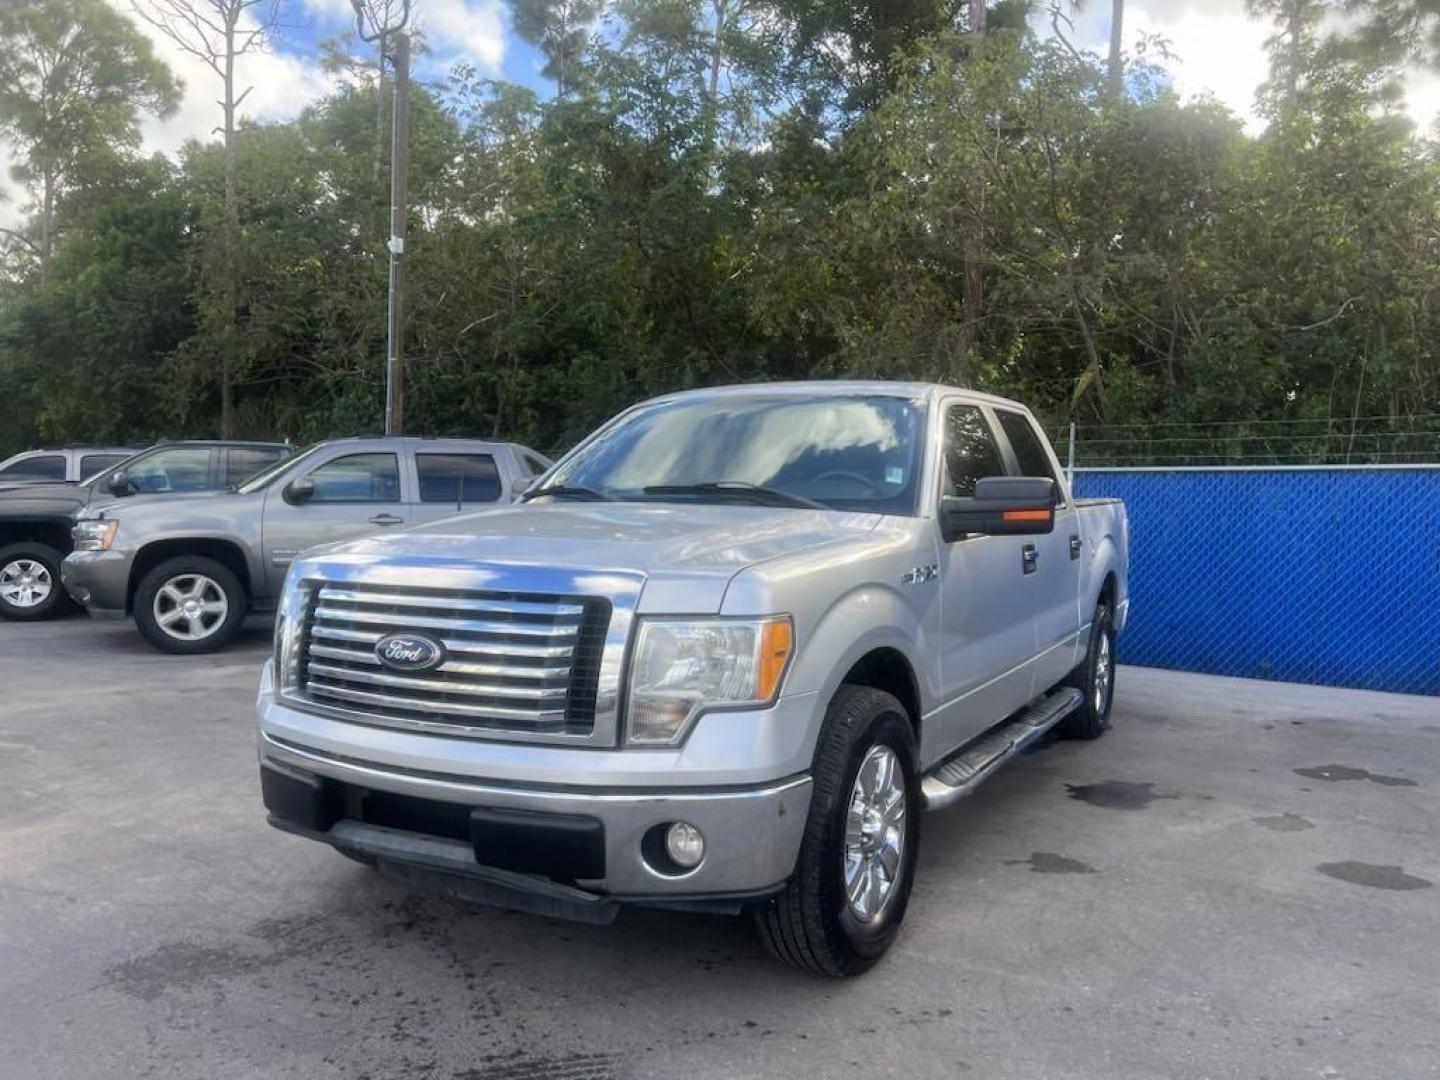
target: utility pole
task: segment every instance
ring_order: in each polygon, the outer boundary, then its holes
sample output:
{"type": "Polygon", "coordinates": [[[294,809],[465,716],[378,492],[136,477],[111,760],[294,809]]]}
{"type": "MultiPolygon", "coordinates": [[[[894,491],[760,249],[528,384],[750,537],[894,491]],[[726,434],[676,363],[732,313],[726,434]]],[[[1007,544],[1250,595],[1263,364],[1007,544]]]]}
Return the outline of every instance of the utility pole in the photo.
{"type": "Polygon", "coordinates": [[[403,278],[406,214],[408,158],[408,98],[410,55],[410,39],[403,31],[410,15],[410,0],[403,0],[397,20],[391,4],[380,5],[364,0],[351,0],[356,16],[359,35],[365,41],[391,47],[390,59],[395,71],[392,119],[390,233],[388,240],[389,262],[389,280],[387,316],[385,435],[401,435],[404,430],[403,278]]]}

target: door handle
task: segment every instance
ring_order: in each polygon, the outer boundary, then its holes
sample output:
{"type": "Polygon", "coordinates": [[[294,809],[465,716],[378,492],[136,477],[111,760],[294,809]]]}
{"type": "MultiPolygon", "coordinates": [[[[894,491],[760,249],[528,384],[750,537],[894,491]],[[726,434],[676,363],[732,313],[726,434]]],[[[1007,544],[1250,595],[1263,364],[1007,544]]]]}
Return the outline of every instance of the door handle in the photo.
{"type": "Polygon", "coordinates": [[[1069,539],[1069,547],[1070,557],[1072,561],[1078,559],[1083,545],[1082,539],[1077,535],[1072,535],[1069,539]]]}
{"type": "Polygon", "coordinates": [[[368,518],[369,523],[377,525],[386,526],[404,523],[404,518],[397,515],[386,513],[381,513],[368,518]]]}
{"type": "Polygon", "coordinates": [[[1034,544],[1026,543],[1022,549],[1022,565],[1023,573],[1028,575],[1036,571],[1038,562],[1038,551],[1034,544]]]}

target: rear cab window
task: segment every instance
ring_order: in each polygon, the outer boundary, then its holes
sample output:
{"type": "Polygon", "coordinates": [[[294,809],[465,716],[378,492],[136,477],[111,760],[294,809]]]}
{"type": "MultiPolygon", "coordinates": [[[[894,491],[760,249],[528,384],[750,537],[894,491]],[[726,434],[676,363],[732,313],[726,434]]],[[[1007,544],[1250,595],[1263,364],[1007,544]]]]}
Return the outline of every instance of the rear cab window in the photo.
{"type": "Polygon", "coordinates": [[[494,502],[500,498],[502,489],[499,471],[492,455],[479,453],[417,453],[416,458],[420,501],[427,503],[459,503],[494,502]]]}
{"type": "Polygon", "coordinates": [[[124,454],[90,454],[80,457],[79,479],[84,481],[110,469],[132,456],[124,454]]]}
{"type": "Polygon", "coordinates": [[[278,460],[288,452],[282,448],[248,447],[233,447],[225,450],[225,478],[224,482],[226,486],[237,486],[278,460]]]}
{"type": "Polygon", "coordinates": [[[1051,464],[1051,460],[1034,425],[1023,414],[1001,409],[996,409],[997,418],[1017,461],[1021,475],[1031,477],[1049,477],[1054,481],[1057,499],[1063,499],[1064,487],[1051,464]]]}

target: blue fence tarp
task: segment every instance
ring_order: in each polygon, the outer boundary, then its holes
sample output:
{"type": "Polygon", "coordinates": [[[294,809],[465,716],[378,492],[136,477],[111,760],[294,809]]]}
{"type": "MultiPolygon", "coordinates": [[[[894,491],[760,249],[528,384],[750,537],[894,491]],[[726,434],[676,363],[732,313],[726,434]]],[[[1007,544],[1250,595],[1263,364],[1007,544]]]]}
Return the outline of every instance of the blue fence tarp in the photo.
{"type": "Polygon", "coordinates": [[[1127,504],[1131,533],[1131,619],[1118,647],[1119,659],[1133,664],[1256,678],[1424,694],[1440,694],[1440,468],[1357,469],[1076,470],[1077,496],[1119,496],[1127,504]]]}

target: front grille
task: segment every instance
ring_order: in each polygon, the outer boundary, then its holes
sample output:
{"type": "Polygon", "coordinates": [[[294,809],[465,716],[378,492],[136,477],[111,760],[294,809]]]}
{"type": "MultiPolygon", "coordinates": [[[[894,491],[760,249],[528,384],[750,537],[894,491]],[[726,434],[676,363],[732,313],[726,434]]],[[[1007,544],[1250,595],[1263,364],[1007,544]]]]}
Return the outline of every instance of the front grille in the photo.
{"type": "Polygon", "coordinates": [[[366,716],[489,731],[584,736],[593,732],[601,655],[610,618],[610,602],[597,598],[345,583],[319,583],[312,592],[300,646],[300,693],[312,702],[366,716]],[[442,665],[425,672],[400,672],[381,665],[374,646],[389,634],[417,631],[442,642],[447,655],[442,665]]]}

